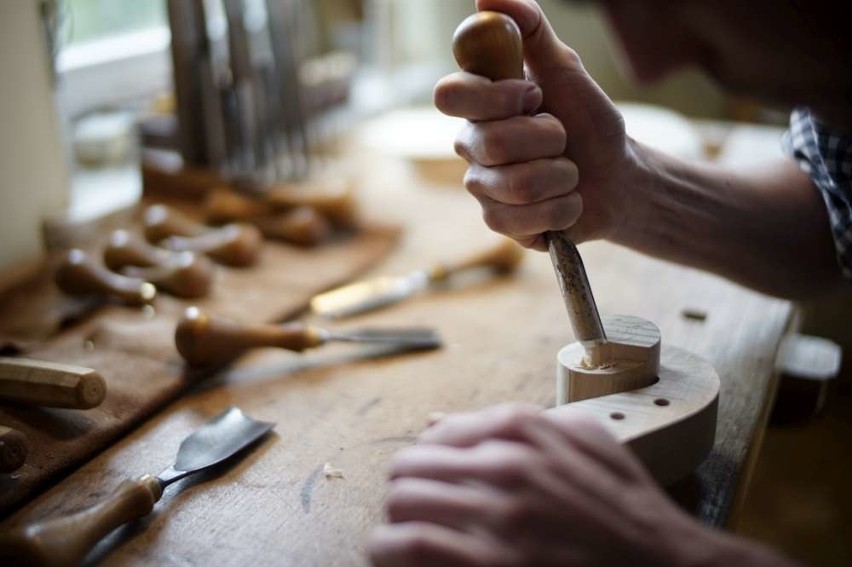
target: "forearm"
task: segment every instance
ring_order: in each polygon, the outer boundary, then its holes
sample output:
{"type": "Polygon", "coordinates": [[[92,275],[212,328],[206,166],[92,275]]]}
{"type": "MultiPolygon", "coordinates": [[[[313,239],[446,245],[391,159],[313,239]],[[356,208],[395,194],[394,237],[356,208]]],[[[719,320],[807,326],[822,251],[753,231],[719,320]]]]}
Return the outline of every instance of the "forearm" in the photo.
{"type": "Polygon", "coordinates": [[[713,272],[752,288],[781,297],[801,298],[837,290],[844,285],[837,262],[826,209],[818,190],[791,159],[748,171],[731,171],[714,165],[684,162],[634,143],[636,159],[632,200],[635,209],[614,231],[612,240],[652,255],[713,272]]]}

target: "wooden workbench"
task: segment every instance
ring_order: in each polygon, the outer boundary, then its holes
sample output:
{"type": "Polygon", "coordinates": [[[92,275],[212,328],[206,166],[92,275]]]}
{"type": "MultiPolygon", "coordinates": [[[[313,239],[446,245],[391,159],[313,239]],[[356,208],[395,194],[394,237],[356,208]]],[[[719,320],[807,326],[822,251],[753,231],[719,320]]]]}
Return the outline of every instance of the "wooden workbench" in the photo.
{"type": "MultiPolygon", "coordinates": [[[[268,350],[255,352],[156,414],[138,429],[38,497],[8,520],[5,525],[75,510],[88,505],[112,490],[124,478],[159,472],[171,464],[182,437],[233,403],[256,418],[278,422],[273,436],[229,468],[172,486],[148,518],[116,531],[99,545],[91,557],[105,565],[365,565],[364,544],[371,527],[382,521],[386,465],[395,451],[413,442],[431,413],[469,410],[511,400],[551,405],[554,399],[555,353],[573,338],[548,256],[529,252],[519,273],[510,278],[465,281],[389,309],[335,324],[336,329],[366,325],[426,325],[435,327],[447,342],[443,350],[382,357],[380,350],[340,344],[304,355],[268,350]],[[327,463],[342,471],[344,478],[326,478],[322,467],[327,463]]],[[[638,315],[658,323],[665,343],[680,346],[709,359],[722,379],[717,442],[713,454],[692,477],[673,488],[679,499],[706,523],[723,526],[730,520],[747,480],[748,462],[760,435],[771,390],[775,351],[790,319],[791,304],[756,294],[712,276],[660,262],[602,242],[580,246],[601,312],[638,315]],[[706,312],[704,322],[682,316],[684,309],[706,312]]],[[[402,222],[407,230],[401,246],[375,273],[399,273],[478,248],[495,238],[482,225],[477,204],[462,189],[424,184],[402,163],[373,156],[358,158],[365,172],[371,172],[364,199],[373,215],[402,222]]]]}

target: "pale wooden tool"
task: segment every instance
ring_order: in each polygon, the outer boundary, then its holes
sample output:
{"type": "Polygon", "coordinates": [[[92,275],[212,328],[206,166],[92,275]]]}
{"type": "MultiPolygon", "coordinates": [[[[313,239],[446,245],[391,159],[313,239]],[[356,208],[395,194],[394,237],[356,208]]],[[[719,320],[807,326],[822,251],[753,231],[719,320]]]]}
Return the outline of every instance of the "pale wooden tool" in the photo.
{"type": "MultiPolygon", "coordinates": [[[[661,349],[661,335],[655,324],[639,318],[627,316],[600,318],[580,256],[575,246],[560,233],[550,232],[546,237],[577,341],[560,350],[557,357],[557,407],[566,404],[594,414],[639,456],[659,482],[667,484],[684,477],[706,458],[714,445],[719,386],[718,375],[707,362],[688,352],[672,347],[661,349]]],[[[481,12],[468,17],[457,29],[453,42],[454,53],[463,70],[497,80],[523,78],[523,42],[517,25],[509,16],[495,12],[481,12]]]]}
{"type": "Polygon", "coordinates": [[[29,450],[29,445],[25,435],[18,430],[5,426],[0,425],[0,473],[4,474],[13,472],[19,469],[25,463],[29,450]]]}
{"type": "Polygon", "coordinates": [[[223,188],[219,188],[211,192],[205,203],[205,212],[207,221],[212,224],[218,224],[239,221],[249,222],[258,227],[265,237],[280,240],[302,246],[315,246],[326,240],[331,235],[332,227],[328,220],[313,207],[305,206],[289,207],[285,209],[277,209],[266,201],[251,198],[223,188]]]}
{"type": "Polygon", "coordinates": [[[224,264],[237,267],[246,267],[256,263],[260,254],[263,238],[259,230],[254,226],[243,223],[230,224],[219,228],[207,227],[164,205],[153,205],[146,209],[143,220],[146,240],[173,251],[185,251],[205,253],[215,260],[224,264]]]}
{"type": "Polygon", "coordinates": [[[69,251],[55,274],[55,281],[61,290],[70,295],[106,295],[115,297],[127,304],[136,306],[150,303],[156,297],[156,289],[153,284],[142,279],[117,274],[95,263],[86,252],[78,249],[73,249],[69,251]]]}
{"type": "Polygon", "coordinates": [[[503,239],[495,245],[473,253],[456,261],[441,262],[425,269],[419,270],[400,276],[383,276],[342,286],[317,295],[310,302],[311,308],[316,314],[331,318],[340,318],[367,311],[396,303],[412,295],[445,282],[454,275],[468,270],[481,269],[489,269],[499,274],[505,274],[514,271],[523,259],[523,249],[511,239],[503,239]]]}
{"type": "Polygon", "coordinates": [[[78,409],[88,409],[96,407],[102,403],[107,391],[105,381],[99,373],[90,368],[31,359],[0,357],[0,400],[28,405],[78,409]]]}
{"type": "Polygon", "coordinates": [[[222,364],[230,361],[250,349],[262,347],[276,347],[299,352],[320,346],[333,341],[373,343],[388,343],[414,350],[438,348],[441,344],[439,337],[430,329],[406,329],[366,330],[347,332],[337,332],[299,322],[280,324],[267,324],[245,325],[221,318],[207,315],[197,308],[188,308],[178,323],[175,334],[175,343],[178,351],[189,364],[199,366],[222,364]]]}
{"type": "Polygon", "coordinates": [[[66,567],[80,564],[95,544],[106,535],[123,524],[141,518],[150,513],[166,487],[190,475],[220,464],[240,453],[269,432],[275,424],[254,420],[235,407],[231,407],[186,438],[180,445],[175,464],[156,476],[146,475],[134,480],[126,480],[105,500],[91,507],[67,516],[10,529],[0,535],[0,558],[14,558],[16,564],[35,566],[66,567]]]}
{"type": "Polygon", "coordinates": [[[199,298],[208,295],[212,287],[215,271],[213,263],[203,255],[190,252],[172,252],[152,245],[124,230],[119,230],[112,233],[103,251],[104,263],[111,269],[130,277],[142,279],[178,297],[189,298],[199,298]]]}
{"type": "MultiPolygon", "coordinates": [[[[484,11],[468,17],[460,24],[453,37],[453,53],[460,67],[467,72],[483,76],[494,81],[524,78],[523,44],[520,32],[515,22],[509,17],[501,13],[484,11]]],[[[607,341],[581,257],[575,246],[560,232],[547,232],[543,235],[547,239],[550,254],[575,336],[584,346],[591,357],[595,356],[594,351],[598,345],[607,341]]]]}

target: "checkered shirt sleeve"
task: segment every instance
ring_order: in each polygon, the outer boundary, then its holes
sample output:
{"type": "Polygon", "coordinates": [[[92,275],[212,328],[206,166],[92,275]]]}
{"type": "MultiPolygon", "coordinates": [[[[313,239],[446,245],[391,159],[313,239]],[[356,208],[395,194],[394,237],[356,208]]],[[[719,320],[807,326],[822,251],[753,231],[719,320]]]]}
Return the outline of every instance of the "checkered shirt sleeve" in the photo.
{"type": "Polygon", "coordinates": [[[844,276],[848,281],[852,281],[852,133],[833,130],[824,124],[817,121],[807,108],[798,108],[793,111],[790,121],[790,128],[783,137],[782,144],[784,151],[795,159],[803,171],[807,173],[821,193],[827,207],[839,265],[844,276]]]}

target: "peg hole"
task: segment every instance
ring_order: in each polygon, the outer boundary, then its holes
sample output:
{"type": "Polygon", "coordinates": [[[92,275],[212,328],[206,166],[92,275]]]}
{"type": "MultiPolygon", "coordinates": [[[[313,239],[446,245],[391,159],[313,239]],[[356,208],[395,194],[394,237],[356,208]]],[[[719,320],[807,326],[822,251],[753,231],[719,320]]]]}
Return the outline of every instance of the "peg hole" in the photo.
{"type": "Polygon", "coordinates": [[[614,420],[621,420],[625,419],[625,415],[622,413],[618,412],[614,412],[610,414],[610,418],[614,420]]]}
{"type": "Polygon", "coordinates": [[[658,406],[664,407],[669,405],[670,404],[669,400],[661,398],[659,398],[653,401],[658,406]]]}

